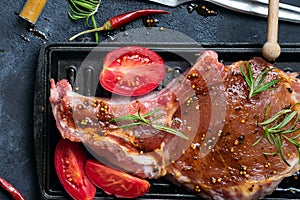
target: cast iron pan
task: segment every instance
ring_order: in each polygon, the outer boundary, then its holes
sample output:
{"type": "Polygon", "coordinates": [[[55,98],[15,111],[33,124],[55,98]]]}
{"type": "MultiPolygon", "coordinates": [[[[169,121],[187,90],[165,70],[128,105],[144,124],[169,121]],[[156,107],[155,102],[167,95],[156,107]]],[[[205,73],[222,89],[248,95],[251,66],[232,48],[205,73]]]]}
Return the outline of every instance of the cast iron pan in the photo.
{"type": "MultiPolygon", "coordinates": [[[[115,48],[122,45],[115,43],[102,44],[101,47],[96,47],[95,44],[83,43],[63,43],[61,44],[51,44],[42,48],[39,59],[39,63],[37,68],[34,98],[34,135],[37,167],[41,192],[44,199],[56,199],[69,198],[59,182],[55,172],[53,159],[55,146],[60,138],[60,135],[56,127],[49,102],[49,79],[53,78],[57,81],[66,78],[73,84],[78,77],[84,80],[82,85],[77,85],[79,89],[75,91],[84,95],[92,95],[109,97],[111,94],[103,89],[98,85],[92,83],[98,80],[101,61],[105,54],[115,48]],[[91,51],[96,49],[99,53],[99,57],[88,64],[82,65],[84,59],[88,56],[91,51]],[[82,72],[78,75],[79,70],[82,72]]],[[[197,55],[203,48],[213,50],[217,52],[219,56],[219,60],[227,64],[240,60],[248,60],[255,56],[261,56],[261,47],[247,45],[235,46],[219,46],[180,44],[169,44],[161,45],[149,44],[137,44],[135,45],[145,46],[158,52],[165,61],[168,67],[173,68],[172,72],[167,73],[164,81],[157,89],[163,88],[166,83],[187,69],[195,60],[197,55]]],[[[180,188],[169,183],[162,178],[158,180],[150,180],[151,184],[151,188],[149,192],[139,199],[194,199],[198,197],[180,188]]],[[[276,191],[265,199],[300,199],[300,187],[297,179],[300,174],[295,174],[294,176],[284,179],[276,191]]],[[[300,47],[288,47],[282,46],[282,51],[281,55],[274,64],[283,70],[293,72],[300,68],[300,47]]],[[[107,195],[100,190],[97,190],[96,199],[113,199],[113,197],[107,195]]],[[[121,44],[126,47],[126,42],[121,44]]]]}

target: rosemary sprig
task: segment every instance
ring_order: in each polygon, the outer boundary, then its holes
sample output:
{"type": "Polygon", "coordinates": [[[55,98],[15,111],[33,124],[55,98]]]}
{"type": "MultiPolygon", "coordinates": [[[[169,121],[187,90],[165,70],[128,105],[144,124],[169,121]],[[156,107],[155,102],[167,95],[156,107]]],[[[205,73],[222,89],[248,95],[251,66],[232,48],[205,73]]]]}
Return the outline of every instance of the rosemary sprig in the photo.
{"type": "MultiPolygon", "coordinates": [[[[69,4],[70,11],[68,11],[68,15],[72,20],[76,20],[85,19],[86,22],[85,22],[88,27],[98,28],[98,26],[94,16],[97,12],[101,2],[101,0],[68,0],[69,4]],[[90,18],[92,22],[92,26],[90,23],[90,18]]],[[[95,41],[98,42],[99,38],[99,36],[97,32],[95,34],[95,41]]]]}
{"type": "Polygon", "coordinates": [[[187,136],[180,132],[170,127],[159,124],[153,123],[154,120],[159,118],[163,115],[156,115],[156,113],[161,109],[157,108],[152,111],[147,113],[143,115],[141,115],[140,110],[139,108],[137,115],[132,114],[126,115],[116,118],[111,119],[110,122],[118,122],[127,121],[130,123],[119,126],[118,126],[114,129],[125,129],[136,126],[142,126],[149,125],[158,130],[167,132],[175,135],[187,140],[189,139],[187,136]]]}
{"type": "Polygon", "coordinates": [[[246,64],[248,74],[245,72],[242,66],[241,65],[240,70],[249,89],[249,94],[248,98],[250,99],[254,96],[262,92],[269,90],[273,90],[275,88],[270,88],[278,82],[281,80],[279,79],[275,79],[269,82],[265,83],[265,81],[267,77],[268,72],[272,70],[273,69],[266,69],[262,72],[255,77],[254,79],[253,72],[249,63],[248,61],[246,64]]]}
{"type": "Polygon", "coordinates": [[[297,135],[291,138],[286,135],[297,131],[300,130],[300,128],[296,128],[296,126],[299,120],[300,116],[300,113],[297,117],[295,121],[291,127],[285,129],[286,125],[290,123],[293,118],[297,115],[298,111],[296,110],[293,111],[291,107],[290,109],[284,109],[280,111],[274,115],[270,118],[260,123],[257,124],[264,129],[264,133],[263,134],[253,145],[254,146],[261,142],[265,137],[271,145],[273,145],[278,149],[274,152],[268,153],[264,153],[264,155],[269,156],[275,155],[279,154],[284,162],[289,166],[291,166],[290,165],[286,159],[282,149],[284,140],[285,140],[291,143],[297,148],[299,160],[299,165],[300,163],[300,144],[298,141],[299,137],[300,139],[300,134],[297,135]]]}

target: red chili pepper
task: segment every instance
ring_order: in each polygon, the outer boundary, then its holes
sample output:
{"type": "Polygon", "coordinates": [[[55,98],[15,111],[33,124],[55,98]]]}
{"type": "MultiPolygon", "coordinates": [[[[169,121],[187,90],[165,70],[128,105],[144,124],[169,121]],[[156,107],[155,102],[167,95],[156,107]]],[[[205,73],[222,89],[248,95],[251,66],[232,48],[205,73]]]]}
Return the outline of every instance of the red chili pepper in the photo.
{"type": "Polygon", "coordinates": [[[160,14],[170,14],[170,12],[163,10],[149,9],[146,9],[142,10],[138,10],[131,12],[124,13],[113,17],[111,18],[106,22],[101,27],[89,30],[84,31],[70,38],[69,41],[71,41],[77,37],[83,34],[100,31],[107,30],[113,30],[125,25],[139,18],[151,15],[160,14]]]}
{"type": "Polygon", "coordinates": [[[18,190],[14,188],[11,184],[4,179],[0,177],[0,187],[7,191],[12,197],[15,200],[23,200],[25,199],[18,190]]]}
{"type": "Polygon", "coordinates": [[[139,18],[151,15],[158,14],[170,14],[170,12],[164,10],[146,9],[144,10],[139,10],[118,15],[109,19],[102,27],[105,29],[103,30],[113,30],[131,22],[139,18]]]}

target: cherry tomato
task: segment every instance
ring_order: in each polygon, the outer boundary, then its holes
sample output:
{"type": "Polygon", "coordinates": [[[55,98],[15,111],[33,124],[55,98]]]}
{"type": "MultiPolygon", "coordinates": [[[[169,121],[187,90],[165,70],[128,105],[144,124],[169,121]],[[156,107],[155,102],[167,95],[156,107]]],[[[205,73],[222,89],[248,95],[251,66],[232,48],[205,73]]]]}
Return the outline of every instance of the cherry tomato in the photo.
{"type": "Polygon", "coordinates": [[[165,75],[165,64],[162,58],[155,52],[149,49],[144,47],[134,46],[126,46],[110,51],[105,57],[103,63],[103,69],[100,74],[99,79],[102,87],[111,92],[117,94],[127,96],[136,96],[145,94],[153,90],[160,84],[163,79],[165,75]]]}
{"type": "Polygon", "coordinates": [[[120,171],[107,167],[103,165],[99,162],[91,159],[86,161],[85,170],[87,175],[94,184],[108,194],[112,194],[120,198],[133,198],[144,195],[149,190],[150,186],[149,182],[145,180],[141,179],[120,171]]]}
{"type": "Polygon", "coordinates": [[[90,200],[95,198],[96,188],[86,175],[84,170],[84,166],[87,159],[87,155],[80,143],[71,142],[70,140],[61,139],[58,143],[55,150],[55,168],[59,179],[61,183],[64,188],[69,194],[73,199],[80,200],[90,200]]]}

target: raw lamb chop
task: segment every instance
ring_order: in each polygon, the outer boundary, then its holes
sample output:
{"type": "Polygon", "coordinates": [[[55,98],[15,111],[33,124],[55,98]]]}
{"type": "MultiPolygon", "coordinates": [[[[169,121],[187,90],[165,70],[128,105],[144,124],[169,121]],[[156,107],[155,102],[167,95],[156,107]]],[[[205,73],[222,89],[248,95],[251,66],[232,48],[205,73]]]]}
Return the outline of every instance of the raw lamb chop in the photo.
{"type": "MultiPolygon", "coordinates": [[[[165,176],[171,181],[193,192],[206,199],[258,199],[273,192],[284,177],[291,176],[300,169],[297,147],[285,139],[282,140],[282,155],[276,154],[271,156],[266,154],[275,152],[279,149],[272,142],[262,137],[266,128],[259,124],[282,110],[298,110],[299,84],[295,74],[287,74],[271,65],[260,58],[254,58],[248,61],[240,61],[228,66],[219,63],[217,54],[212,51],[203,51],[195,63],[185,75],[174,80],[161,91],[140,98],[123,101],[119,99],[104,99],[93,97],[85,97],[73,92],[69,83],[65,80],[61,80],[57,84],[51,79],[51,89],[50,100],[57,127],[63,137],[75,142],[83,142],[95,157],[113,166],[145,178],[157,178],[165,176]],[[129,114],[144,115],[155,109],[159,109],[156,114],[160,117],[153,117],[153,123],[167,126],[184,134],[188,139],[183,138],[165,131],[157,130],[150,125],[144,126],[135,126],[128,128],[119,128],[125,122],[113,122],[112,120],[129,114]],[[251,67],[254,78],[267,69],[266,83],[275,80],[281,79],[269,89],[249,98],[249,88],[241,71],[241,67],[247,74],[247,66],[251,67]]],[[[292,137],[299,136],[297,115],[285,126],[291,128],[295,122],[295,131],[285,135],[292,137]]]]}

